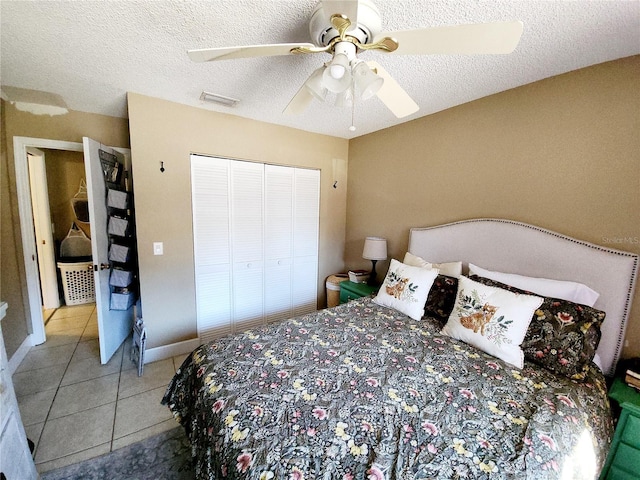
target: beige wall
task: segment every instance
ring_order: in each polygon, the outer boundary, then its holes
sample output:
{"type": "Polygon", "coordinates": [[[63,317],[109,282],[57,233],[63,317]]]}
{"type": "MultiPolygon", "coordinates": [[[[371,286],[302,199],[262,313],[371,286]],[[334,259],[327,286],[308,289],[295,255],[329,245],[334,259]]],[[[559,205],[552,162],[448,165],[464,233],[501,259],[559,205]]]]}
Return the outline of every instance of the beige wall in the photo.
{"type": "Polygon", "coordinates": [[[141,293],[145,323],[148,331],[148,348],[190,339],[197,337],[196,319],[190,176],[190,153],[196,153],[275,164],[308,167],[321,169],[319,280],[320,305],[324,305],[324,281],[328,275],[342,270],[346,219],[346,168],[348,141],[223,114],[130,93],[128,97],[139,260],[141,293]],[[345,167],[340,169],[339,188],[332,189],[334,158],[345,167]],[[164,242],[164,255],[154,257],[152,247],[155,241],[164,242]],[[160,162],[164,162],[165,173],[160,173],[160,162]]]}
{"type": "Polygon", "coordinates": [[[17,198],[11,194],[9,178],[6,126],[6,110],[4,101],[0,99],[0,299],[7,302],[9,306],[6,317],[2,321],[2,330],[8,357],[12,356],[22,343],[29,333],[26,321],[25,309],[27,302],[25,281],[20,275],[19,265],[22,260],[22,251],[17,248],[20,242],[20,234],[19,221],[16,229],[16,219],[13,212],[16,207],[17,198]]]}
{"type": "Polygon", "coordinates": [[[61,116],[35,115],[17,110],[10,104],[2,101],[2,132],[0,200],[2,211],[2,242],[0,249],[1,271],[1,298],[10,305],[2,325],[9,358],[27,336],[27,320],[30,316],[28,305],[17,198],[13,146],[13,136],[20,136],[76,142],[81,143],[83,136],[88,136],[109,145],[121,147],[129,147],[128,120],[124,119],[73,111],[61,116]]]}
{"type": "MultiPolygon", "coordinates": [[[[379,235],[388,238],[391,257],[402,258],[407,247],[409,227],[432,225],[476,217],[501,217],[534,224],[578,238],[617,249],[640,253],[640,55],[576,71],[491,96],[394,127],[352,140],[349,149],[346,261],[349,268],[371,265],[360,257],[365,235],[379,235]]],[[[627,337],[629,345],[622,354],[627,357],[640,355],[640,286],[636,291],[627,337]]]]}

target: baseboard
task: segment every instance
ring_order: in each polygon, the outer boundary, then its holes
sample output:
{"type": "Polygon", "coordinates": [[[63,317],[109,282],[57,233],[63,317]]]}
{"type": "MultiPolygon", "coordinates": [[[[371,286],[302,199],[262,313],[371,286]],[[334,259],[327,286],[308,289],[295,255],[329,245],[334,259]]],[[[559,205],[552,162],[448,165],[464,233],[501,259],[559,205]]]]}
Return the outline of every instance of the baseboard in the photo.
{"type": "Polygon", "coordinates": [[[8,366],[10,374],[13,375],[19,366],[26,356],[32,346],[34,346],[33,339],[33,334],[29,334],[24,340],[9,360],[8,362],[8,366]]]}
{"type": "Polygon", "coordinates": [[[161,360],[175,356],[190,353],[202,343],[198,337],[194,339],[192,339],[171,344],[152,348],[145,348],[144,361],[145,364],[161,360]]]}

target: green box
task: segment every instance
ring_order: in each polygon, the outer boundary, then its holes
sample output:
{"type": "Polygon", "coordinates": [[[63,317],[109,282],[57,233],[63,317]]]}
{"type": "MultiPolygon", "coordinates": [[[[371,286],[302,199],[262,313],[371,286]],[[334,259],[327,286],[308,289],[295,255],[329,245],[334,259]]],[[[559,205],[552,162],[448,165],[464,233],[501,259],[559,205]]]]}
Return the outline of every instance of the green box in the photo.
{"type": "Polygon", "coordinates": [[[346,303],[351,300],[371,295],[377,292],[380,286],[372,286],[365,283],[356,283],[349,281],[345,281],[340,283],[340,304],[346,303]]]}

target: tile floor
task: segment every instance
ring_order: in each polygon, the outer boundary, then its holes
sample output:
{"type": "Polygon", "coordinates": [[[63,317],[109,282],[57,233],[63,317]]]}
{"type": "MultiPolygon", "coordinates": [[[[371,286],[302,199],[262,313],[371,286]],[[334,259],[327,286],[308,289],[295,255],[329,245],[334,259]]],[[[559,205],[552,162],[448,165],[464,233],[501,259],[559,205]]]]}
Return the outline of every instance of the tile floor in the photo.
{"type": "Polygon", "coordinates": [[[32,347],[14,374],[13,380],[22,419],[27,435],[35,444],[34,457],[38,471],[42,472],[101,455],[177,426],[168,409],[160,403],[166,387],[186,355],[163,360],[145,365],[143,377],[137,377],[137,365],[130,360],[131,339],[127,339],[106,365],[100,365],[97,323],[95,304],[61,307],[54,311],[45,311],[47,340],[44,344],[32,347]]]}

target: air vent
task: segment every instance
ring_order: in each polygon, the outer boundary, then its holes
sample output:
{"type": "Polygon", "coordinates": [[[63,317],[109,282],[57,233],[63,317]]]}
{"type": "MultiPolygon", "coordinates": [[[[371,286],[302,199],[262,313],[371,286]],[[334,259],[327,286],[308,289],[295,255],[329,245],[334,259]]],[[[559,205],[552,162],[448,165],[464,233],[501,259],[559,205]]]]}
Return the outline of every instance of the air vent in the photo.
{"type": "Polygon", "coordinates": [[[228,107],[233,107],[241,100],[209,92],[203,91],[199,100],[219,104],[228,107]]]}

